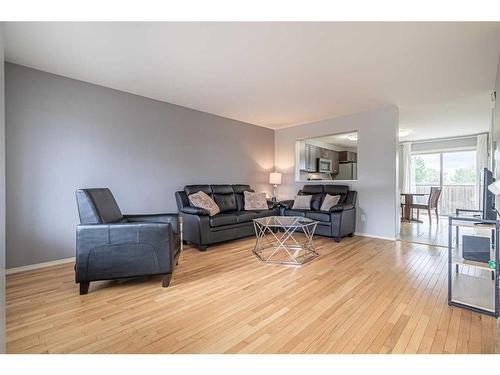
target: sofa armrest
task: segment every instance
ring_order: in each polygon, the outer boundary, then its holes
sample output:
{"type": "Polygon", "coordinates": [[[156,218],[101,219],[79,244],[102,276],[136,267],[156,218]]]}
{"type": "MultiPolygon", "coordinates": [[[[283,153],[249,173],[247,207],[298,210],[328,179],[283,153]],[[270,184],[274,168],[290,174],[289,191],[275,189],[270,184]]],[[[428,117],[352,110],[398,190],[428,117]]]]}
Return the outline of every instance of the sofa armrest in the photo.
{"type": "Polygon", "coordinates": [[[179,222],[180,218],[177,213],[161,213],[159,214],[142,214],[124,215],[124,218],[129,222],[147,222],[166,223],[170,223],[172,227],[173,232],[180,235],[179,226],[179,222]]]}
{"type": "Polygon", "coordinates": [[[293,207],[294,201],[295,200],[284,200],[279,202],[281,206],[287,209],[291,209],[293,207]]]}
{"type": "Polygon", "coordinates": [[[185,207],[180,209],[181,212],[188,214],[202,216],[210,216],[209,211],[205,210],[205,209],[194,207],[185,207]]]}
{"type": "Polygon", "coordinates": [[[349,203],[340,203],[342,204],[338,204],[330,208],[329,212],[340,212],[346,210],[353,209],[354,207],[354,205],[349,203]]]}
{"type": "MultiPolygon", "coordinates": [[[[153,257],[159,266],[158,273],[168,273],[172,271],[173,267],[174,251],[174,236],[171,224],[155,222],[147,223],[142,222],[140,223],[98,224],[80,225],[77,226],[76,235],[76,281],[79,282],[87,278],[89,264],[89,260],[93,254],[96,256],[100,253],[104,254],[114,249],[130,249],[136,247],[138,252],[136,255],[139,259],[142,257],[153,257]]],[[[102,274],[113,272],[113,269],[109,269],[103,266],[102,274]]],[[[95,268],[91,272],[96,273],[95,268]]]]}

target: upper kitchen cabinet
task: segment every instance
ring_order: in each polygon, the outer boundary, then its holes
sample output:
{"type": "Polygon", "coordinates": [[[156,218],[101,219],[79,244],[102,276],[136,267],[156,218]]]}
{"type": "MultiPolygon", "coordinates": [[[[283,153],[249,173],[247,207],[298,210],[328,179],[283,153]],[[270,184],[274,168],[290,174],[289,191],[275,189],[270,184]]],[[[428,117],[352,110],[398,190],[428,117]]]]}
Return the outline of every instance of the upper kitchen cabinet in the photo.
{"type": "Polygon", "coordinates": [[[317,172],[317,160],[321,152],[318,147],[309,144],[304,140],[300,140],[297,145],[298,151],[298,162],[300,171],[309,172],[317,172]]]}
{"type": "Polygon", "coordinates": [[[342,163],[346,163],[351,162],[356,163],[357,161],[357,152],[347,151],[341,151],[339,154],[339,161],[342,163]]]}
{"type": "Polygon", "coordinates": [[[297,182],[324,181],[347,180],[353,180],[357,179],[357,132],[353,131],[348,133],[328,135],[320,137],[301,139],[296,140],[295,147],[295,173],[297,182]]]}

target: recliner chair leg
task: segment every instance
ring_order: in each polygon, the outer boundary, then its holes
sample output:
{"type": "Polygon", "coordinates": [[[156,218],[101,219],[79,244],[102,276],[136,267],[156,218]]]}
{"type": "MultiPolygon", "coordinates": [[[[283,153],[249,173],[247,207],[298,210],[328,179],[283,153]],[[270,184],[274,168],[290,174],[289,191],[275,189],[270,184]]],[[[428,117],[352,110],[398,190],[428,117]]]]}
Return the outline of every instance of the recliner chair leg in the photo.
{"type": "Polygon", "coordinates": [[[198,245],[197,247],[199,251],[206,251],[208,247],[209,246],[203,245],[198,245]]]}
{"type": "Polygon", "coordinates": [[[80,295],[84,295],[88,293],[89,288],[90,284],[90,282],[82,282],[79,284],[80,290],[80,295]]]}
{"type": "Polygon", "coordinates": [[[339,243],[341,241],[341,237],[336,237],[334,238],[335,242],[339,243]]]}
{"type": "Polygon", "coordinates": [[[352,233],[348,234],[349,237],[353,237],[354,235],[354,233],[352,233]]]}
{"type": "Polygon", "coordinates": [[[167,274],[163,275],[162,282],[162,287],[168,287],[170,283],[172,277],[172,273],[167,274]]]}

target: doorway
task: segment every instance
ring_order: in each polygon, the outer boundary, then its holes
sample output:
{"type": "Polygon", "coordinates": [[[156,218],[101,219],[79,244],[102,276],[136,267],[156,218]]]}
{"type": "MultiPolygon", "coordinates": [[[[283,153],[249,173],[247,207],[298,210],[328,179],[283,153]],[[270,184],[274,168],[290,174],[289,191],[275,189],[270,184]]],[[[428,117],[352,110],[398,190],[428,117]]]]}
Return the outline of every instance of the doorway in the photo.
{"type": "MultiPolygon", "coordinates": [[[[411,185],[411,191],[418,194],[426,194],[422,196],[415,196],[412,201],[417,204],[427,204],[431,187],[441,187],[441,193],[438,203],[439,220],[432,209],[430,219],[426,209],[420,209],[419,217],[420,222],[401,223],[400,239],[408,241],[439,246],[448,246],[448,216],[455,214],[456,208],[479,209],[479,190],[476,163],[476,148],[470,148],[439,150],[429,150],[421,152],[412,152],[411,157],[412,178],[411,185]]],[[[416,209],[414,209],[414,218],[416,215],[416,209]]]]}

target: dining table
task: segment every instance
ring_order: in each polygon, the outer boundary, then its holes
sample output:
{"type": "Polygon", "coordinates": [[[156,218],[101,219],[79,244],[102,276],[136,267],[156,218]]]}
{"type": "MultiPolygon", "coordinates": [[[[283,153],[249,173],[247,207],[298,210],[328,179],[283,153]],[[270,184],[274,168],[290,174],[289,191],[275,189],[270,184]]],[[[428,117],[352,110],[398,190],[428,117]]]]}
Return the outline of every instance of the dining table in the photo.
{"type": "Polygon", "coordinates": [[[404,197],[403,210],[403,214],[401,220],[401,221],[406,222],[414,222],[421,223],[423,222],[412,217],[412,213],[411,204],[413,204],[413,198],[416,197],[425,196],[429,194],[423,193],[401,193],[401,196],[404,197]]]}

